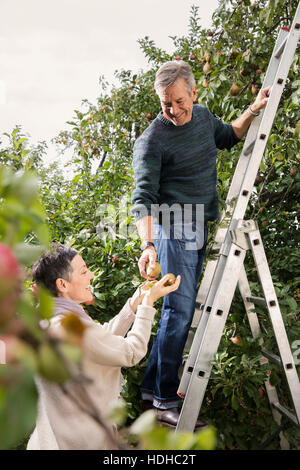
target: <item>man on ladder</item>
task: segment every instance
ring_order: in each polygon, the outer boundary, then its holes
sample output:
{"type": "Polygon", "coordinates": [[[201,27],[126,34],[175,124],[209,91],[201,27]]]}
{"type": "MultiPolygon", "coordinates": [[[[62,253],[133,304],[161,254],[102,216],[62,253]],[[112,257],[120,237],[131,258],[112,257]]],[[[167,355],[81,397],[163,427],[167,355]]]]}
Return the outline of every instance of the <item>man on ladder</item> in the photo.
{"type": "MultiPolygon", "coordinates": [[[[158,420],[170,426],[176,427],[179,418],[178,405],[180,400],[177,393],[179,383],[178,370],[182,361],[182,354],[195,309],[196,289],[200,278],[205,252],[207,237],[207,222],[216,219],[218,214],[216,159],[218,149],[231,148],[244,136],[253,120],[267,104],[269,87],[260,90],[253,104],[246,109],[232,124],[225,124],[202,105],[193,105],[197,97],[197,90],[191,67],[183,61],[174,61],[163,64],[156,74],[155,88],[161,102],[162,111],[134,144],[133,165],[135,176],[135,187],[132,197],[134,205],[133,209],[141,242],[142,254],[138,263],[141,276],[150,279],[146,272],[146,263],[154,267],[157,256],[162,268],[162,275],[170,272],[181,275],[181,285],[176,293],[168,295],[164,300],[159,328],[150,355],[147,368],[142,385],[142,400],[150,402],[157,411],[158,420]],[[165,227],[163,214],[161,213],[154,234],[153,206],[163,204],[169,209],[179,208],[181,219],[178,226],[175,214],[171,214],[165,227]],[[196,232],[196,246],[191,248],[188,233],[193,236],[196,232]],[[197,216],[199,206],[203,211],[200,225],[197,216]],[[190,218],[184,212],[186,208],[191,209],[190,218]]],[[[196,425],[202,426],[199,420],[196,425]]]]}
{"type": "MultiPolygon", "coordinates": [[[[300,382],[279,305],[257,224],[252,220],[243,220],[254,183],[278,106],[296,50],[300,31],[300,5],[299,3],[291,28],[281,28],[265,76],[263,86],[271,86],[270,96],[262,116],[253,122],[248,131],[244,146],[235,170],[226,201],[226,208],[223,213],[223,224],[227,228],[218,228],[215,247],[217,254],[216,260],[208,262],[197,298],[202,313],[182,376],[178,392],[185,397],[177,425],[177,430],[193,430],[199,413],[212,368],[211,362],[219,344],[237,284],[243,299],[253,337],[257,338],[260,333],[260,328],[254,305],[258,304],[267,309],[277,346],[278,354],[262,349],[262,361],[270,361],[280,365],[288,385],[291,401],[295,414],[281,404],[275,387],[266,380],[266,388],[274,419],[279,425],[283,414],[293,425],[300,426],[300,382]],[[244,261],[247,250],[252,252],[263,293],[263,298],[252,297],[244,265],[244,261]]],[[[281,448],[288,448],[283,436],[281,436],[281,448]]],[[[280,425],[279,432],[284,428],[280,425]]]]}

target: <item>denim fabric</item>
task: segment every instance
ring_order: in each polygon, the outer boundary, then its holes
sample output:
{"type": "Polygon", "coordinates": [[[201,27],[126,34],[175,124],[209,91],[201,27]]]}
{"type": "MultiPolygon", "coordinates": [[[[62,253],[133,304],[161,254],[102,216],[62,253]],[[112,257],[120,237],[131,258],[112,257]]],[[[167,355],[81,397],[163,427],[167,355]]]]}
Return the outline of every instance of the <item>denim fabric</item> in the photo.
{"type": "Polygon", "coordinates": [[[205,253],[208,232],[207,225],[200,225],[196,231],[196,225],[194,221],[187,231],[187,226],[171,224],[170,239],[166,238],[165,230],[159,224],[155,243],[156,249],[162,269],[162,276],[168,273],[172,273],[176,276],[181,274],[181,282],[178,290],[171,293],[164,297],[160,323],[150,355],[141,388],[143,399],[148,399],[153,395],[153,405],[164,410],[175,406],[180,400],[177,394],[179,383],[178,371],[182,361],[182,356],[185,344],[194,313],[198,282],[201,274],[205,253]],[[198,245],[190,240],[196,232],[198,245]]]}

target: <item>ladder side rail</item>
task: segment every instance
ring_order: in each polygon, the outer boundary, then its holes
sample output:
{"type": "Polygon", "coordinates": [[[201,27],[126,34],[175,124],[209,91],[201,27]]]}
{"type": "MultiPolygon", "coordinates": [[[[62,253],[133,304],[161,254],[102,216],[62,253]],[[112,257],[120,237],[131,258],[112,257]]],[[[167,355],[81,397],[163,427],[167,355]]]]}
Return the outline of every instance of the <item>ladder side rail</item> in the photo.
{"type": "MultiPolygon", "coordinates": [[[[205,333],[205,329],[209,318],[209,314],[212,308],[216,293],[219,287],[227,261],[227,253],[222,253],[220,249],[220,254],[217,260],[213,275],[212,281],[209,287],[209,289],[204,306],[202,315],[191,347],[189,355],[185,362],[183,371],[178,390],[178,395],[182,397],[185,396],[189,381],[191,378],[191,371],[195,363],[202,340],[205,333]]],[[[240,223],[235,220],[232,225],[236,226],[240,223]]],[[[231,233],[230,238],[231,240],[231,233]]]]}
{"type": "Polygon", "coordinates": [[[259,167],[263,153],[265,149],[281,97],[296,50],[300,30],[294,27],[298,24],[294,18],[293,27],[288,36],[284,52],[281,57],[279,65],[276,72],[269,99],[263,113],[256,141],[252,153],[237,200],[233,213],[232,219],[243,219],[245,214],[254,183],[259,167]]]}
{"type": "MultiPolygon", "coordinates": [[[[254,142],[257,137],[262,118],[265,111],[263,108],[260,115],[253,120],[248,130],[240,157],[235,170],[232,181],[228,192],[227,199],[229,206],[231,200],[238,197],[242,185],[243,179],[247,169],[251,155],[249,155],[247,151],[250,145],[254,142]]],[[[267,69],[263,82],[262,87],[263,88],[273,84],[275,78],[279,63],[275,56],[275,53],[278,47],[286,40],[289,33],[286,30],[280,29],[267,69]]]]}
{"type": "MultiPolygon", "coordinates": [[[[291,29],[286,39],[284,51],[278,60],[279,64],[276,71],[268,102],[263,112],[261,119],[257,138],[255,142],[245,175],[236,201],[231,220],[231,225],[234,220],[243,219],[246,211],[259,167],[267,142],[286,81],[296,50],[300,32],[300,26],[299,22],[300,14],[300,3],[293,21],[291,29]]],[[[225,254],[229,249],[231,241],[229,232],[232,228],[230,225],[225,238],[222,249],[225,254]]]]}
{"type": "Polygon", "coordinates": [[[203,314],[203,309],[212,280],[214,274],[215,268],[217,261],[217,259],[211,259],[213,260],[208,260],[206,264],[206,276],[203,276],[203,278],[198,291],[196,298],[196,302],[200,307],[201,305],[201,312],[199,307],[197,314],[193,316],[192,327],[196,327],[198,325],[202,312],[203,314]]]}
{"type": "Polygon", "coordinates": [[[185,395],[188,387],[188,384],[191,378],[191,372],[193,369],[198,353],[205,332],[212,308],[214,301],[217,289],[221,281],[224,269],[228,258],[224,256],[220,256],[217,262],[214,272],[213,279],[211,283],[203,309],[203,310],[192,344],[189,355],[185,363],[183,372],[180,383],[178,389],[178,395],[182,397],[185,395]]]}
{"type": "Polygon", "coordinates": [[[300,422],[300,384],[293,356],[283,320],[279,306],[279,304],[273,283],[267,260],[259,231],[259,230],[248,233],[249,242],[253,255],[262,288],[267,305],[269,316],[280,355],[285,376],[290,390],[293,403],[299,424],[300,422]]]}
{"type": "MultiPolygon", "coordinates": [[[[258,131],[263,114],[263,111],[262,114],[253,120],[248,130],[244,145],[236,167],[226,200],[227,208],[222,211],[221,220],[225,218],[225,213],[229,211],[232,215],[233,210],[232,201],[238,194],[241,187],[245,172],[249,163],[249,157],[244,155],[245,151],[258,134],[258,131]]],[[[287,31],[281,29],[272,53],[271,59],[269,63],[263,83],[263,88],[274,82],[273,81],[278,67],[278,60],[275,59],[275,53],[279,46],[286,40],[288,33],[287,31]]],[[[205,268],[203,279],[200,287],[201,291],[199,293],[201,303],[203,304],[208,294],[209,282],[206,283],[207,271],[205,268]]],[[[215,239],[222,243],[223,243],[226,236],[226,232],[220,225],[216,233],[215,239]]],[[[216,269],[217,264],[217,260],[210,263],[209,270],[209,278],[213,280],[213,275],[211,275],[212,269],[216,269]]],[[[192,324],[193,327],[197,326],[200,319],[199,312],[196,312],[193,319],[192,324]]],[[[229,225],[227,222],[227,229],[229,225]]]]}
{"type": "Polygon", "coordinates": [[[207,323],[192,371],[185,398],[182,407],[176,430],[181,430],[183,429],[193,431],[202,403],[212,367],[211,362],[218,348],[231,304],[237,284],[240,270],[244,261],[246,250],[233,243],[219,283],[218,289],[214,297],[208,317],[207,323]]]}
{"type": "MultiPolygon", "coordinates": [[[[245,268],[243,264],[241,271],[238,283],[239,290],[241,294],[248,319],[252,335],[255,340],[261,333],[261,330],[257,314],[255,310],[255,305],[251,302],[247,300],[250,297],[252,297],[251,291],[246,273],[245,268]]],[[[277,390],[275,386],[271,385],[269,380],[266,380],[264,383],[274,420],[278,425],[281,425],[282,415],[273,405],[279,403],[279,400],[277,390]]],[[[280,446],[282,450],[287,450],[291,447],[281,431],[280,436],[280,446]]],[[[269,363],[268,359],[262,356],[260,360],[261,365],[269,363]]],[[[264,345],[262,336],[259,341],[260,346],[264,345]]]]}
{"type": "MultiPolygon", "coordinates": [[[[196,385],[194,386],[196,370],[201,362],[201,353],[203,348],[204,355],[204,359],[206,350],[203,346],[207,340],[207,336],[209,332],[214,333],[214,328],[211,321],[212,315],[210,315],[201,341],[201,345],[197,355],[197,359],[188,387],[188,392],[183,404],[177,428],[191,429],[191,419],[193,421],[197,419],[197,415],[192,410],[191,405],[193,401],[190,396],[195,395],[195,398],[200,411],[201,406],[210,373],[209,369],[207,374],[203,371],[207,378],[205,384],[202,380],[201,395],[199,399],[196,385]]],[[[210,287],[210,291],[207,295],[206,299],[206,304],[208,304],[210,299],[208,297],[211,291],[211,299],[214,299],[213,304],[212,313],[218,298],[217,287],[219,281],[215,282],[216,276],[219,277],[223,275],[226,270],[227,265],[226,261],[227,253],[229,261],[229,254],[231,251],[232,246],[230,236],[230,231],[235,223],[236,224],[239,218],[243,218],[244,213],[240,216],[240,212],[245,212],[250,195],[248,190],[248,194],[243,194],[244,189],[241,187],[238,199],[242,200],[242,204],[236,204],[231,220],[231,225],[228,229],[223,246],[223,252],[221,249],[219,259],[217,263],[215,263],[215,270],[210,287]],[[246,206],[245,205],[245,196],[248,196],[246,206]]],[[[270,100],[274,94],[274,90],[272,89],[271,95],[268,103],[261,118],[260,128],[263,122],[266,126],[266,113],[277,109],[282,92],[282,87],[279,98],[277,95],[277,107],[276,104],[276,99],[270,100]],[[270,108],[270,103],[272,103],[272,108],[270,108]],[[272,102],[275,101],[275,106],[272,102]]],[[[287,60],[284,61],[286,54],[283,54],[283,56],[278,67],[275,79],[276,83],[281,85],[286,81],[279,76],[279,71],[282,76],[283,74],[282,70],[287,69],[287,60]],[[281,78],[279,84],[277,77],[281,78]]],[[[266,133],[264,139],[258,139],[255,143],[253,147],[251,158],[248,162],[252,162],[253,158],[253,153],[257,155],[259,150],[261,154],[260,159],[261,159],[265,146],[258,145],[258,141],[266,139],[266,133]]],[[[291,49],[294,48],[293,55],[295,51],[297,43],[294,39],[292,33],[286,42],[285,48],[289,50],[290,52],[289,56],[291,56],[291,49]],[[291,36],[293,40],[289,40],[291,36]]],[[[297,30],[294,35],[299,32],[299,7],[298,5],[297,13],[294,20],[292,28],[297,30]]],[[[254,177],[253,176],[255,165],[250,166],[251,179],[253,179],[252,183],[251,192],[259,166],[260,160],[259,160],[254,177]]],[[[274,117],[273,117],[268,133],[270,132],[274,117]]],[[[292,56],[288,68],[289,70],[293,57],[292,56]]],[[[244,174],[243,184],[247,179],[244,174]]],[[[255,163],[257,163],[258,157],[256,156],[255,163]]],[[[249,165],[246,170],[249,174],[249,165]]],[[[223,332],[221,330],[220,339],[223,332]]]]}

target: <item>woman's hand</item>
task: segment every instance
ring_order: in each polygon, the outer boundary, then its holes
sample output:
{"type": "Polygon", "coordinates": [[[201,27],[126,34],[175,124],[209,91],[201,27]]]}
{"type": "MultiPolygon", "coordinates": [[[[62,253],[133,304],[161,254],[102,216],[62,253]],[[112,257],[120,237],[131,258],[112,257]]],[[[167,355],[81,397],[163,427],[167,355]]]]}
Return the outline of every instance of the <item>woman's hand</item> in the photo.
{"type": "Polygon", "coordinates": [[[179,274],[172,285],[165,285],[168,281],[172,280],[172,276],[170,274],[166,274],[161,280],[157,281],[151,281],[152,286],[144,295],[142,301],[142,305],[153,306],[153,303],[162,297],[178,289],[181,280],[181,276],[179,274]]]}
{"type": "Polygon", "coordinates": [[[151,283],[148,281],[146,281],[138,287],[132,297],[130,298],[129,303],[131,308],[134,313],[136,313],[138,305],[140,305],[146,293],[149,292],[150,286],[151,283]]]}

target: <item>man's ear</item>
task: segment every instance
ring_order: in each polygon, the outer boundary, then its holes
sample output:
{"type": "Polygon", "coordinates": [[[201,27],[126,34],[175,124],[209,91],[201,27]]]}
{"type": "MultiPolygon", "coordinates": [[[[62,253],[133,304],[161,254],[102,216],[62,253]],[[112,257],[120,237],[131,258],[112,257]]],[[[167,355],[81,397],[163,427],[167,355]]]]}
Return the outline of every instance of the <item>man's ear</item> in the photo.
{"type": "Polygon", "coordinates": [[[63,293],[67,290],[67,284],[66,280],[62,279],[64,278],[59,278],[57,279],[56,280],[56,287],[58,291],[58,292],[63,293]]]}
{"type": "Polygon", "coordinates": [[[197,89],[196,84],[192,90],[192,98],[193,102],[195,102],[197,98],[197,89]]]}

